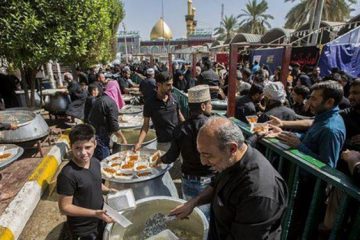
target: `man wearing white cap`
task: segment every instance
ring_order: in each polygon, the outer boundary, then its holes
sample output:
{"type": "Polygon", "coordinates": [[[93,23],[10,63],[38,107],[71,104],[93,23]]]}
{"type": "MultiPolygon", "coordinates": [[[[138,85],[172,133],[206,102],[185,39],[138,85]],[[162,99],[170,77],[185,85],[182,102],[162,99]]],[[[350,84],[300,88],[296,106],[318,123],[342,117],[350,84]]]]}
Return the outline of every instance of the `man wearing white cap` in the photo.
{"type": "Polygon", "coordinates": [[[146,71],[146,76],[147,78],[141,81],[139,87],[139,89],[143,96],[144,100],[145,103],[146,101],[146,100],[150,98],[154,95],[156,95],[156,82],[154,78],[155,74],[155,70],[152,68],[148,68],[146,71]]]}
{"type": "Polygon", "coordinates": [[[282,120],[294,120],[298,119],[298,115],[294,112],[294,110],[286,106],[285,107],[286,97],[286,93],[284,87],[284,85],[280,82],[269,82],[264,88],[264,94],[266,101],[267,99],[265,113],[260,117],[259,122],[264,122],[270,120],[269,116],[274,116],[282,120]]]}
{"type": "MultiPolygon", "coordinates": [[[[183,160],[181,169],[182,175],[182,182],[181,182],[183,197],[186,201],[196,196],[207,187],[208,187],[214,175],[214,173],[209,166],[205,166],[201,164],[200,156],[197,150],[196,138],[199,130],[207,120],[211,113],[212,109],[210,91],[208,85],[199,85],[188,89],[188,98],[190,113],[189,119],[184,122],[175,129],[174,134],[174,138],[168,151],[160,160],[161,162],[169,164],[175,162],[181,154],[183,160]]],[[[209,216],[209,205],[205,205],[200,207],[208,218],[209,216]]]]}

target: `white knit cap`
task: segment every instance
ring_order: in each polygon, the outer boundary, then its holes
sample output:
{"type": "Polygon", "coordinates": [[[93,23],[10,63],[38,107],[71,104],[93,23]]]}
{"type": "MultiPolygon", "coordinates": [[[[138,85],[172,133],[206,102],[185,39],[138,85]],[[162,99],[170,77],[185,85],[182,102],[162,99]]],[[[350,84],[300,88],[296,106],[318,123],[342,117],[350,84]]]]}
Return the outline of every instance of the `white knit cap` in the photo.
{"type": "Polygon", "coordinates": [[[286,93],[284,87],[284,85],[280,82],[270,82],[264,86],[264,96],[272,100],[278,101],[282,103],[284,103],[286,99],[286,93]]]}

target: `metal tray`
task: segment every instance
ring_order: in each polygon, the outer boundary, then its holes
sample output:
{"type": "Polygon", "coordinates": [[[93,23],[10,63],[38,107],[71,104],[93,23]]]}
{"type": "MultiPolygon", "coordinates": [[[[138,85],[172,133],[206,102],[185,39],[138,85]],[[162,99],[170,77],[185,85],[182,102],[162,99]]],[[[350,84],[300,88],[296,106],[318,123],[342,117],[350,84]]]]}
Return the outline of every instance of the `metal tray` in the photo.
{"type": "Polygon", "coordinates": [[[15,161],[23,154],[24,150],[23,148],[18,146],[14,144],[0,144],[0,146],[5,146],[5,150],[13,148],[18,148],[17,152],[13,157],[8,159],[4,161],[0,161],[0,168],[2,168],[6,166],[15,161]]]}
{"type": "MultiPolygon", "coordinates": [[[[173,166],[173,164],[161,164],[156,168],[152,168],[152,174],[147,176],[139,177],[133,176],[133,178],[131,179],[123,179],[109,178],[103,175],[102,174],[102,178],[106,180],[111,182],[124,183],[136,183],[150,180],[157,177],[161,176],[173,166]]],[[[101,161],[101,168],[105,167],[108,160],[110,160],[114,157],[116,157],[120,155],[118,154],[123,154],[127,151],[123,151],[109,156],[105,159],[101,161]]],[[[140,152],[144,154],[152,154],[158,150],[150,149],[141,149],[140,152]]],[[[161,152],[161,156],[162,155],[166,152],[161,152]]]]}
{"type": "Polygon", "coordinates": [[[7,110],[3,111],[0,111],[0,122],[5,123],[13,123],[17,124],[18,127],[24,126],[30,123],[36,117],[35,113],[31,112],[32,111],[16,110],[7,110]]]}
{"type": "Polygon", "coordinates": [[[143,106],[133,105],[126,105],[118,112],[121,114],[138,114],[143,112],[143,106]]]}

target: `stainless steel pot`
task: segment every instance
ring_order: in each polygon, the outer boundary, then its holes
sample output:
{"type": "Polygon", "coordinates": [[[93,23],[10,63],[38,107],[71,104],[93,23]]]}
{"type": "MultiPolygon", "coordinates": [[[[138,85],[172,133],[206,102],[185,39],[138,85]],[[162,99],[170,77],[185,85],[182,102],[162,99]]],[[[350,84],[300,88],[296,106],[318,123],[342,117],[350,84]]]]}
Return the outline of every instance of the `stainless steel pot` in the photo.
{"type": "Polygon", "coordinates": [[[143,112],[143,106],[139,105],[125,105],[119,112],[119,114],[139,114],[143,112]]]}
{"type": "MultiPolygon", "coordinates": [[[[185,202],[184,200],[168,197],[150,197],[136,201],[136,208],[124,212],[123,215],[129,219],[133,224],[127,228],[124,228],[117,224],[108,224],[104,232],[103,239],[106,240],[131,240],[142,239],[141,235],[146,221],[151,216],[156,213],[162,213],[166,215],[175,207],[185,202]]],[[[208,223],[205,216],[199,208],[195,208],[188,220],[178,220],[167,223],[170,230],[177,234],[180,239],[188,239],[201,240],[207,238],[208,228],[208,223]],[[179,237],[179,231],[184,235],[179,237]]]]}
{"type": "Polygon", "coordinates": [[[4,111],[0,111],[0,119],[5,117],[10,114],[15,117],[12,119],[15,120],[19,127],[15,130],[8,130],[0,131],[0,143],[19,143],[26,142],[43,138],[49,134],[49,128],[47,124],[43,118],[40,114],[36,114],[30,111],[20,110],[8,110],[4,111]]]}
{"type": "MultiPolygon", "coordinates": [[[[118,139],[114,134],[111,136],[112,144],[112,152],[115,153],[120,152],[118,151],[132,150],[138,139],[140,131],[140,129],[123,129],[121,130],[127,140],[128,144],[126,144],[118,143],[118,139]]],[[[142,145],[142,147],[146,147],[150,149],[156,149],[156,141],[157,139],[155,131],[156,130],[150,129],[147,134],[142,145]]]]}
{"type": "Polygon", "coordinates": [[[211,100],[212,106],[212,108],[215,110],[226,110],[227,108],[227,104],[228,106],[227,100],[213,100],[212,102],[211,100]]]}
{"type": "Polygon", "coordinates": [[[65,114],[69,104],[70,104],[70,100],[68,96],[63,94],[64,93],[56,93],[55,95],[51,95],[47,96],[45,102],[46,102],[45,107],[46,110],[53,114],[65,114]]]}
{"type": "Polygon", "coordinates": [[[117,189],[122,190],[130,188],[133,190],[134,196],[136,200],[142,199],[147,197],[158,196],[165,196],[178,197],[177,189],[168,171],[170,167],[160,172],[156,175],[150,176],[143,180],[136,179],[128,180],[106,179],[106,182],[108,182],[109,187],[117,189]]]}

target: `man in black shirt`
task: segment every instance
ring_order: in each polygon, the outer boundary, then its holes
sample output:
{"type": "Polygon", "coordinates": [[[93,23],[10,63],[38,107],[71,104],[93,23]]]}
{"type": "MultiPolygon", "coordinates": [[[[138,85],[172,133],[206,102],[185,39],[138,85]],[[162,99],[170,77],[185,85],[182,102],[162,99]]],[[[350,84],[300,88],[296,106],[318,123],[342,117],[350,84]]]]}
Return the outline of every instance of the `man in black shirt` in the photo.
{"type": "MultiPolygon", "coordinates": [[[[181,171],[182,173],[182,178],[181,185],[184,200],[189,200],[194,197],[195,197],[209,185],[214,174],[214,173],[209,166],[205,166],[201,164],[200,156],[197,150],[196,140],[198,131],[207,120],[211,113],[212,108],[209,87],[206,85],[199,85],[189,89],[188,94],[189,100],[190,118],[177,127],[174,131],[174,137],[171,143],[171,147],[164,156],[161,157],[160,162],[169,164],[175,162],[181,153],[182,161],[181,171]]],[[[199,207],[208,218],[209,216],[209,205],[199,207]]]]}
{"type": "Polygon", "coordinates": [[[260,152],[244,143],[244,138],[240,129],[233,122],[225,118],[215,117],[209,119],[199,131],[197,139],[197,146],[200,156],[202,164],[209,166],[219,173],[212,185],[205,190],[196,197],[172,210],[170,214],[175,215],[181,219],[189,215],[195,207],[204,203],[211,202],[211,211],[209,232],[208,239],[213,240],[232,239],[251,240],[280,239],[281,231],[281,219],[287,204],[287,188],[285,182],[264,156],[260,152]]]}
{"type": "Polygon", "coordinates": [[[265,122],[269,120],[270,120],[270,116],[274,116],[282,120],[294,120],[298,119],[298,117],[294,110],[286,106],[285,107],[286,97],[286,93],[283,84],[280,82],[269,82],[264,88],[264,94],[266,101],[267,99],[265,113],[260,116],[258,122],[265,122]]]}
{"type": "Polygon", "coordinates": [[[103,206],[103,198],[102,193],[107,193],[114,190],[108,188],[102,184],[101,171],[100,163],[93,155],[96,146],[95,133],[94,128],[86,124],[81,124],[74,127],[69,134],[71,148],[73,155],[72,159],[61,171],[57,179],[57,192],[59,196],[58,202],[60,211],[67,216],[67,222],[73,240],[93,240],[102,239],[102,233],[106,223],[111,223],[112,219],[102,210],[103,206]]]}
{"type": "Polygon", "coordinates": [[[150,68],[146,70],[146,74],[147,78],[141,81],[139,85],[139,89],[143,96],[144,102],[145,104],[147,100],[153,96],[156,95],[156,82],[154,78],[155,74],[155,72],[153,68],[150,68]]]}
{"type": "Polygon", "coordinates": [[[242,97],[237,101],[236,106],[236,112],[235,117],[240,120],[246,123],[247,123],[246,116],[252,115],[256,115],[258,110],[257,106],[263,98],[263,86],[259,84],[252,84],[252,86],[251,86],[248,94],[242,97]]]}
{"type": "Polygon", "coordinates": [[[180,122],[184,121],[184,118],[180,110],[180,107],[171,93],[173,85],[173,80],[167,72],[163,72],[155,76],[156,80],[157,90],[156,94],[149,98],[145,103],[143,112],[144,120],[142,128],[140,132],[139,138],[137,143],[134,148],[135,151],[139,150],[144,140],[149,129],[150,121],[150,117],[152,121],[156,132],[159,150],[167,151],[169,149],[171,142],[173,138],[173,132],[175,128],[180,122]]]}
{"type": "Polygon", "coordinates": [[[305,102],[310,94],[310,90],[308,87],[304,86],[295,86],[293,90],[291,94],[291,95],[293,102],[292,108],[295,112],[297,114],[303,116],[313,116],[309,108],[309,104],[306,105],[305,102]]]}
{"type": "Polygon", "coordinates": [[[78,82],[73,80],[73,77],[71,73],[67,72],[65,72],[64,75],[64,79],[67,83],[68,85],[67,90],[68,88],[68,93],[72,102],[81,99],[85,99],[87,96],[87,92],[83,90],[78,82]]]}
{"type": "Polygon", "coordinates": [[[78,78],[78,82],[81,84],[89,85],[87,84],[89,84],[88,79],[87,73],[86,75],[84,72],[82,72],[80,67],[77,67],[76,70],[76,74],[78,78]]]}
{"type": "Polygon", "coordinates": [[[126,66],[126,67],[123,68],[122,75],[118,80],[118,81],[121,91],[122,94],[129,94],[130,90],[134,90],[138,89],[139,86],[133,82],[132,83],[131,77],[130,79],[131,73],[130,68],[126,66]]]}
{"type": "Polygon", "coordinates": [[[119,88],[117,82],[114,80],[108,82],[106,86],[106,90],[103,95],[97,98],[93,104],[88,116],[88,121],[96,130],[96,134],[97,146],[95,152],[95,157],[102,160],[110,155],[110,138],[111,134],[115,134],[118,139],[121,139],[124,144],[128,143],[125,138],[120,129],[118,119],[119,113],[119,109],[115,101],[116,97],[115,97],[120,91],[119,89],[113,93],[111,91],[113,88],[109,85],[116,85],[116,88],[119,88]]]}
{"type": "Polygon", "coordinates": [[[346,109],[340,112],[340,114],[343,118],[345,124],[346,130],[346,137],[345,148],[353,150],[357,150],[360,151],[360,123],[359,125],[360,119],[360,79],[355,79],[351,85],[349,95],[349,99],[351,104],[351,108],[346,109]]]}

